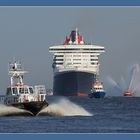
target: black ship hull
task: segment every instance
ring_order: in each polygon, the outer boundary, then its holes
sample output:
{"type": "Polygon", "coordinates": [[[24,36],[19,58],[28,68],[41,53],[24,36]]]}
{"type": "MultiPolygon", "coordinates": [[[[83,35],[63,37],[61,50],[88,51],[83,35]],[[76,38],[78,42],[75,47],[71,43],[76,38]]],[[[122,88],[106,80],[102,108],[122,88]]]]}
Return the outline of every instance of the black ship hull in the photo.
{"type": "Polygon", "coordinates": [[[67,71],[69,72],[65,72],[61,73],[61,72],[55,75],[54,76],[54,82],[53,91],[54,95],[69,96],[88,96],[89,92],[90,94],[92,84],[95,82],[95,77],[96,75],[92,73],[77,71],[67,71]]]}
{"type": "Polygon", "coordinates": [[[30,112],[35,116],[36,115],[44,108],[48,106],[48,103],[45,101],[33,101],[31,102],[17,103],[11,104],[12,106],[22,109],[26,110],[30,112]]]}

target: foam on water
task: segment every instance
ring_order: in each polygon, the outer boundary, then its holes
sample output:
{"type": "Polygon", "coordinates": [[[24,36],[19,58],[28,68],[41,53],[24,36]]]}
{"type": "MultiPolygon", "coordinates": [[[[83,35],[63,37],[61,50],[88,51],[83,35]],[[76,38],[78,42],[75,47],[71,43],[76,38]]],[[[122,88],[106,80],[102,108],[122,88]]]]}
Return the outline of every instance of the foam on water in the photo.
{"type": "Polygon", "coordinates": [[[72,102],[67,99],[63,98],[59,99],[57,101],[53,102],[47,107],[41,111],[38,115],[42,115],[45,114],[53,116],[90,116],[94,115],[90,113],[80,106],[72,102]]]}
{"type": "Polygon", "coordinates": [[[32,116],[31,112],[29,112],[25,110],[19,109],[15,107],[9,106],[3,105],[5,104],[0,104],[0,116],[32,116]]]}

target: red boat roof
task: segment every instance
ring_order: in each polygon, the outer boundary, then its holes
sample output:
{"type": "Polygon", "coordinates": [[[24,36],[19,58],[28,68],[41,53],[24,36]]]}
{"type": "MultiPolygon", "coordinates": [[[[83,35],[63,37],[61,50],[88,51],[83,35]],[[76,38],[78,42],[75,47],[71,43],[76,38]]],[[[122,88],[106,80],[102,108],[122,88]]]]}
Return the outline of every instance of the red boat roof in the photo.
{"type": "Polygon", "coordinates": [[[124,96],[132,96],[132,92],[129,90],[127,90],[124,94],[124,96]]]}

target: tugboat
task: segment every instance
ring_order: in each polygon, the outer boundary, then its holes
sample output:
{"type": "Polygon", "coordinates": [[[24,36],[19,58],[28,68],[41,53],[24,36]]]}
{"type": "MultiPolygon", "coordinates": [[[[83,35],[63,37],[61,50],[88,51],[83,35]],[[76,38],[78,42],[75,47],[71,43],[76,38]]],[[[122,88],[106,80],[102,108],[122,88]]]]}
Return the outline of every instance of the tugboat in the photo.
{"type": "Polygon", "coordinates": [[[103,88],[103,84],[99,82],[95,82],[97,83],[92,84],[91,92],[88,94],[89,98],[94,98],[92,97],[97,98],[103,98],[105,95],[106,94],[103,88]]]}
{"type": "Polygon", "coordinates": [[[124,96],[131,97],[132,96],[132,92],[129,90],[127,90],[124,94],[124,96]]]}
{"type": "Polygon", "coordinates": [[[37,115],[40,110],[48,106],[48,102],[46,100],[46,93],[45,86],[43,85],[30,86],[23,83],[23,77],[25,73],[27,73],[28,72],[22,70],[21,63],[15,61],[14,63],[10,63],[9,66],[9,75],[11,75],[11,84],[7,89],[6,95],[4,100],[4,104],[9,106],[13,106],[22,109],[24,109],[31,112],[34,116],[37,115]]]}

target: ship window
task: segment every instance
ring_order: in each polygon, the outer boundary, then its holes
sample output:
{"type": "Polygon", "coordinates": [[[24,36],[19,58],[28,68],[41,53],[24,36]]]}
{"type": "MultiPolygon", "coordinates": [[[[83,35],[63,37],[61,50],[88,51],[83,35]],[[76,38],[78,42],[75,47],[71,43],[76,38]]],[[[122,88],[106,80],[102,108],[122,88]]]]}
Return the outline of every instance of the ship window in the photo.
{"type": "Polygon", "coordinates": [[[67,63],[67,65],[72,65],[72,63],[67,63]]]}
{"type": "Polygon", "coordinates": [[[68,48],[64,49],[49,49],[52,50],[58,51],[56,50],[61,51],[73,50],[71,51],[78,50],[86,50],[99,51],[104,51],[104,47],[103,49],[99,48],[101,49],[97,48],[96,49],[94,48],[86,48],[88,49],[82,48],[68,48]]]}
{"type": "Polygon", "coordinates": [[[64,63],[55,63],[57,65],[62,64],[64,63]]]}
{"type": "Polygon", "coordinates": [[[72,59],[75,61],[80,61],[82,59],[72,59]]]}
{"type": "Polygon", "coordinates": [[[28,92],[28,88],[25,88],[25,94],[29,93],[28,92]]]}
{"type": "Polygon", "coordinates": [[[63,59],[54,59],[54,61],[63,61],[63,59]]]}
{"type": "Polygon", "coordinates": [[[11,88],[7,88],[6,96],[7,95],[11,95],[11,88]]]}
{"type": "Polygon", "coordinates": [[[19,88],[19,93],[22,93],[20,94],[24,93],[24,88],[19,88]]]}
{"type": "Polygon", "coordinates": [[[89,55],[83,55],[83,57],[89,57],[89,55]]]}
{"type": "Polygon", "coordinates": [[[33,93],[33,89],[30,87],[29,89],[30,93],[33,93]]]}
{"type": "Polygon", "coordinates": [[[75,64],[82,64],[80,63],[72,63],[75,64]]]}
{"type": "Polygon", "coordinates": [[[44,95],[41,95],[41,101],[45,100],[44,99],[44,95]]]}
{"type": "Polygon", "coordinates": [[[18,92],[17,93],[17,88],[12,88],[13,94],[17,94],[18,92]]]}
{"type": "Polygon", "coordinates": [[[73,57],[81,57],[81,55],[73,55],[73,57]]]}
{"type": "Polygon", "coordinates": [[[55,57],[63,57],[63,55],[55,55],[55,57]]]}
{"type": "Polygon", "coordinates": [[[71,59],[66,59],[66,61],[71,61],[71,59]]]}
{"type": "Polygon", "coordinates": [[[91,59],[91,61],[98,61],[98,59],[91,59]]]}

